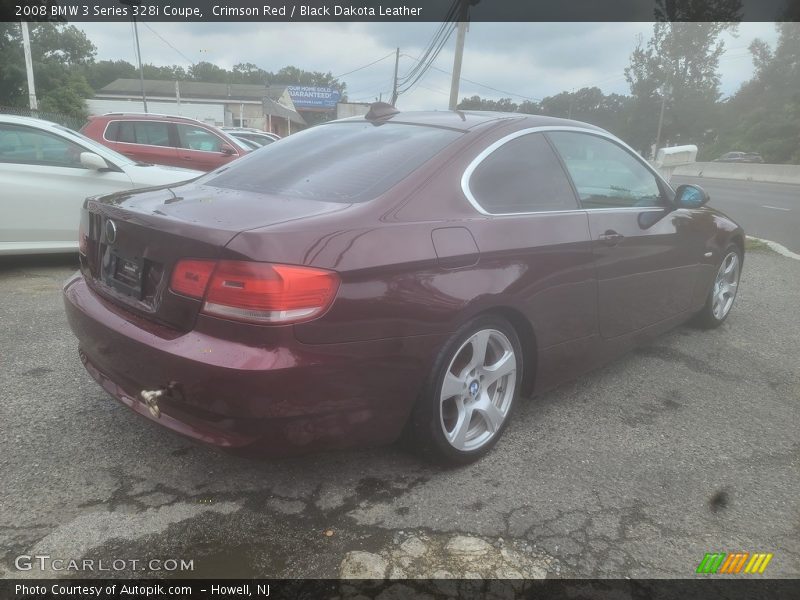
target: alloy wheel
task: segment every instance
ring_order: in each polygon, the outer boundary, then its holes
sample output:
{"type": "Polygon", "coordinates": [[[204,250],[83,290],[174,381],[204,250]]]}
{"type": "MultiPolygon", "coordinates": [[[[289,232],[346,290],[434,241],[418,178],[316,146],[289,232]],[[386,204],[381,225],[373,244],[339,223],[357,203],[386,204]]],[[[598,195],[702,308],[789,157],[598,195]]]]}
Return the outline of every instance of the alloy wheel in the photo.
{"type": "Polygon", "coordinates": [[[440,391],[440,423],[445,437],[452,447],[461,451],[475,451],[486,445],[502,427],[510,411],[516,384],[516,357],[513,345],[505,334],[495,329],[482,329],[475,333],[461,345],[454,355],[445,374],[440,391]]]}
{"type": "Polygon", "coordinates": [[[717,320],[721,320],[725,318],[733,303],[736,295],[739,278],[740,263],[738,254],[734,251],[730,251],[723,260],[719,268],[712,293],[712,313],[717,320]]]}

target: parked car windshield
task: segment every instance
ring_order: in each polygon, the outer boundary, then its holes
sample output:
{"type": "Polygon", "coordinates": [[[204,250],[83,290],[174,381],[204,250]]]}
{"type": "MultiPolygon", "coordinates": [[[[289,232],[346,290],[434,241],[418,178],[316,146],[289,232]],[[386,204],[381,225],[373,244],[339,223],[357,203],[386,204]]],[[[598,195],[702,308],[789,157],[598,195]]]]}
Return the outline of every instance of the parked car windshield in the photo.
{"type": "Polygon", "coordinates": [[[461,132],[448,129],[414,125],[385,123],[378,125],[362,122],[346,122],[319,126],[287,137],[279,144],[271,144],[244,158],[234,162],[221,173],[213,173],[210,179],[202,183],[216,187],[346,203],[364,202],[379,196],[419,167],[460,136],[461,132]]]}

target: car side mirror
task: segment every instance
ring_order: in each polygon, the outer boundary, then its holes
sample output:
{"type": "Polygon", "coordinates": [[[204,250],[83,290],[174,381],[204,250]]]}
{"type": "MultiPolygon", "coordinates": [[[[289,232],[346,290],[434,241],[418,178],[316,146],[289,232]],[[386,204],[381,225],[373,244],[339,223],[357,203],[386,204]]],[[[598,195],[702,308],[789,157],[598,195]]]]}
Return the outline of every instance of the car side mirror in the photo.
{"type": "Polygon", "coordinates": [[[227,144],[223,144],[220,149],[220,150],[224,155],[229,156],[233,155],[237,152],[236,151],[233,147],[227,144]]]}
{"type": "Polygon", "coordinates": [[[675,194],[675,203],[678,208],[695,209],[704,206],[710,199],[708,193],[699,186],[690,184],[684,184],[677,187],[675,194]]]}
{"type": "Polygon", "coordinates": [[[109,166],[105,159],[93,152],[80,152],[80,162],[83,167],[92,170],[100,171],[109,169],[109,166]]]}

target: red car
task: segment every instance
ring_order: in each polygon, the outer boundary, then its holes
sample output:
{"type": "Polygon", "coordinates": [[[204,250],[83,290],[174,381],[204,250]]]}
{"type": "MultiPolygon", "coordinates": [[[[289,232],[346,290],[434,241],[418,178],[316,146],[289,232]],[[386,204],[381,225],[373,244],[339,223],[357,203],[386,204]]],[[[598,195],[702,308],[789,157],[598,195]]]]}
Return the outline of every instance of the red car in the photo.
{"type": "Polygon", "coordinates": [[[107,392],[146,418],[196,439],[224,447],[259,445],[273,452],[392,442],[404,431],[428,454],[453,463],[472,461],[493,447],[520,397],[539,393],[580,374],[691,318],[709,328],[725,321],[735,299],[744,253],[744,232],[734,221],[705,205],[709,198],[697,185],[673,188],[623,142],[595,126],[548,117],[469,112],[398,113],[386,105],[359,117],[317,126],[265,147],[221,170],[186,184],[120,193],[88,200],[82,213],[80,270],[64,288],[66,310],[85,367],[107,392]]]}
{"type": "Polygon", "coordinates": [[[141,162],[181,167],[204,171],[211,171],[248,153],[249,149],[218,128],[190,118],[144,113],[110,113],[91,117],[81,131],[85,135],[133,159],[141,162]]]}

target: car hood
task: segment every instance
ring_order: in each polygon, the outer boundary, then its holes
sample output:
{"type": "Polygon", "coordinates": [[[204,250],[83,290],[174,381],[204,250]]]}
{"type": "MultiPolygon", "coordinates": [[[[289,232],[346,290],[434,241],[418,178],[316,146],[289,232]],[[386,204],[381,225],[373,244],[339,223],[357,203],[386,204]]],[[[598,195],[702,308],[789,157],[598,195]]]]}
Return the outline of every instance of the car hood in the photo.
{"type": "Polygon", "coordinates": [[[127,165],[121,167],[130,178],[135,187],[161,186],[190,180],[205,174],[204,172],[176,167],[139,163],[127,165]]]}

